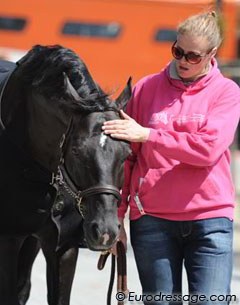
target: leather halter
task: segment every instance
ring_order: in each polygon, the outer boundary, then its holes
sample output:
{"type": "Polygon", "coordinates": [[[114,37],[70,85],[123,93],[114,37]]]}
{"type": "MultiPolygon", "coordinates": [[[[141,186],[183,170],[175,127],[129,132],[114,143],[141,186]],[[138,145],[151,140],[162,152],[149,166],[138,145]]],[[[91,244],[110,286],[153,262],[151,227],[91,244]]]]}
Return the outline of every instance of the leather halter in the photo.
{"type": "MultiPolygon", "coordinates": [[[[117,293],[121,292],[123,297],[122,300],[118,300],[118,305],[124,305],[126,299],[128,295],[129,291],[127,287],[127,267],[126,250],[122,241],[118,240],[116,243],[116,247],[117,255],[112,254],[111,264],[112,262],[111,269],[110,278],[107,295],[107,305],[111,305],[111,299],[114,281],[116,262],[114,261],[117,261],[117,293]]],[[[110,251],[104,251],[100,256],[98,261],[97,268],[102,271],[104,267],[108,257],[110,253],[110,251]]]]}
{"type": "Polygon", "coordinates": [[[75,184],[70,177],[65,168],[63,164],[58,167],[58,172],[52,185],[57,184],[58,188],[63,188],[76,202],[77,207],[82,217],[84,218],[82,199],[85,198],[95,195],[100,194],[110,194],[117,198],[118,202],[118,207],[119,205],[121,200],[121,196],[120,192],[118,188],[112,185],[106,184],[97,185],[93,186],[81,191],[77,188],[75,184]]]}

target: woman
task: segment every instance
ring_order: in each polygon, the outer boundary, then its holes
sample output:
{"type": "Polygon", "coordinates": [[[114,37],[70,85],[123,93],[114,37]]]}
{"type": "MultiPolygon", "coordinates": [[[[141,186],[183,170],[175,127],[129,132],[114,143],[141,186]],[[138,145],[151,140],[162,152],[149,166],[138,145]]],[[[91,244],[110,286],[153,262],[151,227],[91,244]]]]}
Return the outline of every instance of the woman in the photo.
{"type": "MultiPolygon", "coordinates": [[[[119,217],[122,223],[121,239],[126,243],[126,236],[123,224],[123,219],[129,205],[130,207],[130,225],[131,243],[133,248],[143,292],[146,296],[143,304],[182,304],[181,288],[182,284],[182,266],[184,262],[187,275],[189,290],[189,304],[220,304],[219,295],[229,295],[232,269],[232,253],[234,202],[234,190],[230,170],[230,156],[229,147],[233,140],[239,119],[240,109],[240,90],[236,84],[222,75],[218,68],[215,56],[221,40],[218,18],[215,12],[208,12],[190,17],[179,25],[177,40],[172,47],[173,60],[162,72],[152,75],[146,76],[136,84],[126,113],[122,112],[123,120],[108,121],[104,123],[103,130],[114,138],[131,141],[133,154],[125,164],[125,180],[123,190],[123,201],[119,211],[119,217]]],[[[221,304],[229,304],[228,301],[221,300],[221,304]]]]}

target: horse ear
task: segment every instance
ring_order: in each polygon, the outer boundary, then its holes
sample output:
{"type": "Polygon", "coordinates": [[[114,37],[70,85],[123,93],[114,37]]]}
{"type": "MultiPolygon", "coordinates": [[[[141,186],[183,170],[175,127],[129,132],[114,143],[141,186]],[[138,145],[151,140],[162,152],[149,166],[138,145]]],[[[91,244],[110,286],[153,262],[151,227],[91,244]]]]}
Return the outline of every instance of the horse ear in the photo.
{"type": "Polygon", "coordinates": [[[131,85],[132,79],[131,76],[128,80],[127,84],[124,89],[118,97],[117,96],[116,103],[119,109],[121,109],[125,110],[127,103],[131,97],[132,93],[132,87],[131,85]]]}
{"type": "Polygon", "coordinates": [[[80,101],[81,99],[78,93],[73,86],[70,81],[67,75],[65,74],[67,73],[63,73],[64,75],[64,85],[66,94],[72,98],[76,101],[80,101]]]}

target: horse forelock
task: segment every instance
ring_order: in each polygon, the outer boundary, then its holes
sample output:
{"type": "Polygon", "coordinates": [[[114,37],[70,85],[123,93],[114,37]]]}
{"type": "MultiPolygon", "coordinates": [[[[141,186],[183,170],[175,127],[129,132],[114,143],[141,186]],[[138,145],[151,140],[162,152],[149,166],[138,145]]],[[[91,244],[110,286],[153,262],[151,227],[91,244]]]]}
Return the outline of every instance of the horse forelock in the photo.
{"type": "Polygon", "coordinates": [[[18,63],[17,73],[19,77],[24,82],[26,87],[31,87],[40,94],[49,99],[55,99],[74,109],[87,112],[98,111],[103,111],[109,106],[109,98],[93,80],[85,64],[78,55],[71,50],[58,45],[50,46],[45,46],[35,45],[18,63]],[[79,100],[69,97],[68,93],[64,84],[64,74],[66,75],[79,96],[79,100]]]}

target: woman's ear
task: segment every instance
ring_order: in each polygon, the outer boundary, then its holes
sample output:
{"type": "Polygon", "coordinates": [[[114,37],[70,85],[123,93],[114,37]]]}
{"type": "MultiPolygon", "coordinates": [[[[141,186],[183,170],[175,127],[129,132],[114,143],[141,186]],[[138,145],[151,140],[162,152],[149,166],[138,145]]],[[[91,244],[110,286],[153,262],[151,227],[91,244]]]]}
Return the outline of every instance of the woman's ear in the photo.
{"type": "Polygon", "coordinates": [[[210,53],[211,54],[211,58],[212,58],[216,55],[217,51],[217,47],[216,47],[212,49],[210,53]]]}

